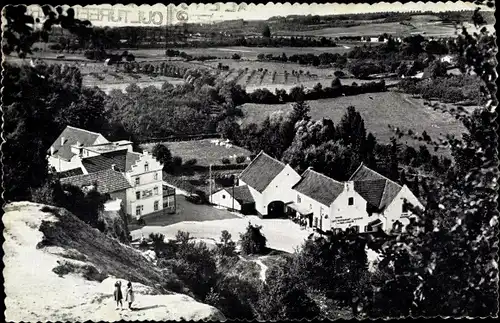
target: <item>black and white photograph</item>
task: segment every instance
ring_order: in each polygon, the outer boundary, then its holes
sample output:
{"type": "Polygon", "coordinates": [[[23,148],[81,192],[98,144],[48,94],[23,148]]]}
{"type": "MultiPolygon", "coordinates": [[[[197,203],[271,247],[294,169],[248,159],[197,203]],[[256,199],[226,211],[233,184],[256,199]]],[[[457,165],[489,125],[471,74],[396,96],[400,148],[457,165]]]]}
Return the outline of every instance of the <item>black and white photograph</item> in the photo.
{"type": "Polygon", "coordinates": [[[247,321],[432,318],[498,318],[498,168],[495,1],[480,0],[467,2],[278,3],[128,4],[7,4],[2,7],[2,160],[4,317],[6,322],[163,321],[247,321]]]}

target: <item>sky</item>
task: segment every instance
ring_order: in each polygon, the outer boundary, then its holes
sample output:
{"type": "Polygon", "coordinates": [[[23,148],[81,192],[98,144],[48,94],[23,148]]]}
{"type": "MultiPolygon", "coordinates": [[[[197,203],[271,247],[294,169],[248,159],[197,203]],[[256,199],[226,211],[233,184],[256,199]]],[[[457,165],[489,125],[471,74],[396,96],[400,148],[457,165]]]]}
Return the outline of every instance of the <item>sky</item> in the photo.
{"type": "MultiPolygon", "coordinates": [[[[302,15],[330,15],[352,13],[361,13],[384,12],[432,11],[436,12],[460,10],[472,10],[478,7],[471,2],[465,2],[459,1],[455,3],[451,2],[440,2],[390,3],[382,2],[375,4],[296,4],[291,4],[287,2],[282,4],[239,4],[227,2],[225,3],[178,5],[179,6],[158,4],[152,6],[148,5],[106,5],[74,6],[77,18],[91,21],[94,26],[108,26],[112,27],[127,26],[162,26],[183,23],[206,23],[237,19],[252,20],[265,20],[275,16],[302,15]]],[[[31,5],[27,9],[36,16],[42,17],[40,8],[36,5],[31,5]]]]}

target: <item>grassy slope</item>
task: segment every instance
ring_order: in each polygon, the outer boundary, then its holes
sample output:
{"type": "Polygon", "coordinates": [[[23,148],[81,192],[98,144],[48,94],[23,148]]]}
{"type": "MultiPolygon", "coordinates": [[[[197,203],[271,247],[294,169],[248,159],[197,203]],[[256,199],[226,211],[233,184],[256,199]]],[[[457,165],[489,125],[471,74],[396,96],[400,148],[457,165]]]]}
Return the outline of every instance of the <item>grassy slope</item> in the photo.
{"type": "MultiPolygon", "coordinates": [[[[380,142],[388,142],[395,133],[389,129],[388,124],[400,128],[405,131],[412,129],[419,134],[425,130],[434,139],[447,134],[459,135],[465,131],[464,126],[449,114],[436,111],[422,104],[422,100],[414,99],[408,95],[396,92],[384,92],[382,93],[372,93],[338,98],[317,100],[308,102],[311,107],[311,115],[313,119],[330,118],[336,123],[340,121],[348,106],[354,106],[361,114],[364,119],[367,129],[375,135],[380,142]]],[[[242,124],[263,121],[265,117],[276,111],[286,111],[292,108],[290,104],[272,105],[246,104],[241,107],[244,113],[242,124]]],[[[418,145],[422,143],[403,136],[402,141],[407,141],[409,145],[418,145]]]]}
{"type": "MultiPolygon", "coordinates": [[[[229,158],[234,155],[248,157],[251,153],[247,150],[243,148],[235,146],[234,145],[230,148],[223,146],[216,145],[210,142],[212,139],[205,139],[201,140],[168,142],[163,142],[170,150],[173,156],[181,156],[184,162],[191,159],[197,159],[197,165],[207,166],[211,164],[215,164],[222,165],[222,158],[226,157],[229,158]]],[[[145,144],[141,147],[149,151],[154,147],[154,144],[145,144]]],[[[231,161],[234,165],[235,160],[231,158],[231,161]]]]}

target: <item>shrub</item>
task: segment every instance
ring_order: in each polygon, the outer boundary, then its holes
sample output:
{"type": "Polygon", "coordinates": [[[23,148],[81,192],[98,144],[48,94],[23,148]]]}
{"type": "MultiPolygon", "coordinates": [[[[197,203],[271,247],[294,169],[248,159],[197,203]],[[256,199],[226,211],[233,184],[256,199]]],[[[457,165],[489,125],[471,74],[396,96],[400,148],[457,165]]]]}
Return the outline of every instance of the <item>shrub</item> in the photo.
{"type": "Polygon", "coordinates": [[[174,156],[172,159],[172,164],[176,167],[180,167],[182,164],[182,158],[179,156],[174,156]]]}
{"type": "Polygon", "coordinates": [[[235,249],[236,245],[234,241],[232,241],[231,236],[231,235],[227,230],[223,230],[221,233],[220,241],[221,242],[217,244],[216,250],[219,255],[224,256],[235,256],[235,249]]]}
{"type": "Polygon", "coordinates": [[[246,157],[244,156],[237,156],[236,158],[236,162],[239,164],[243,163],[244,161],[245,163],[246,157]]]}
{"type": "Polygon", "coordinates": [[[243,254],[261,254],[265,251],[266,245],[267,240],[260,230],[263,226],[253,225],[249,223],[246,230],[245,234],[240,234],[240,241],[243,254]]]}
{"type": "Polygon", "coordinates": [[[226,157],[223,157],[221,160],[222,163],[226,165],[229,164],[230,164],[230,159],[226,157]]]}
{"type": "Polygon", "coordinates": [[[159,234],[151,233],[149,236],[149,237],[153,244],[153,248],[157,257],[160,258],[161,256],[161,254],[165,246],[165,237],[163,234],[157,233],[159,234]]]}
{"type": "Polygon", "coordinates": [[[191,167],[197,164],[197,159],[190,159],[186,161],[185,160],[184,165],[186,167],[191,167]]]}

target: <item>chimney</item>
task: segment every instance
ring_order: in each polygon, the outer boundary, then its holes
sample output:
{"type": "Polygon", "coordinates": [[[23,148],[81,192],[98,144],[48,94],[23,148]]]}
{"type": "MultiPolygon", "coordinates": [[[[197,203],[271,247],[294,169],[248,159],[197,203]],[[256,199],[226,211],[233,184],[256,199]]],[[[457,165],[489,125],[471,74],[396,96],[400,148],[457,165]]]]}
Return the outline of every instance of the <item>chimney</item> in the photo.
{"type": "Polygon", "coordinates": [[[78,141],[76,143],[77,148],[78,146],[79,148],[82,144],[78,141]]]}
{"type": "Polygon", "coordinates": [[[348,192],[353,192],[354,190],[354,182],[352,181],[347,181],[344,183],[345,189],[348,192]]]}
{"type": "Polygon", "coordinates": [[[55,151],[55,149],[52,145],[50,148],[50,154],[51,156],[54,155],[55,151]]]}
{"type": "Polygon", "coordinates": [[[65,137],[63,137],[65,136],[61,137],[61,146],[63,146],[65,142],[65,137]]]}
{"type": "Polygon", "coordinates": [[[112,170],[117,171],[116,164],[112,164],[111,166],[112,170]]]}

